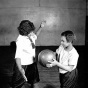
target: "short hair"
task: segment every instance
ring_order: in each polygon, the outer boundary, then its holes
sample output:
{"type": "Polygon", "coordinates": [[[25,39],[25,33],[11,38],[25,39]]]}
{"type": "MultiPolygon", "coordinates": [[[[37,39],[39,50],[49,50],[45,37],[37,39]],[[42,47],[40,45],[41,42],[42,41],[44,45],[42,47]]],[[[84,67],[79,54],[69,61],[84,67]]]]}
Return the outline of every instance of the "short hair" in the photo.
{"type": "Polygon", "coordinates": [[[18,30],[20,35],[22,35],[27,36],[30,32],[35,30],[35,27],[33,23],[28,20],[24,20],[20,22],[22,23],[19,24],[18,30]]]}
{"type": "Polygon", "coordinates": [[[62,31],[61,36],[65,36],[67,41],[68,42],[72,42],[73,44],[73,42],[76,38],[75,34],[71,31],[69,30],[63,32],[62,31]]]}

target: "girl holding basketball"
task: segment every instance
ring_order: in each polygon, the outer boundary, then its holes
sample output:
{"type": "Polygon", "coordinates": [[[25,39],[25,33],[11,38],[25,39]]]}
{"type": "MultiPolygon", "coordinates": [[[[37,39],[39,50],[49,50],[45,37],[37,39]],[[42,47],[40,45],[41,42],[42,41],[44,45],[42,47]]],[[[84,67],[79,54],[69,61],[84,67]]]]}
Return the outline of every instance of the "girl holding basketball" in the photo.
{"type": "Polygon", "coordinates": [[[61,88],[78,88],[77,85],[78,74],[77,70],[77,66],[79,55],[77,51],[74,47],[73,44],[74,39],[75,41],[75,36],[73,32],[69,30],[68,30],[64,32],[62,32],[61,37],[61,44],[57,50],[56,51],[57,56],[57,60],[53,59],[53,62],[51,62],[49,61],[50,64],[47,65],[48,67],[57,66],[59,67],[60,77],[61,88]]]}

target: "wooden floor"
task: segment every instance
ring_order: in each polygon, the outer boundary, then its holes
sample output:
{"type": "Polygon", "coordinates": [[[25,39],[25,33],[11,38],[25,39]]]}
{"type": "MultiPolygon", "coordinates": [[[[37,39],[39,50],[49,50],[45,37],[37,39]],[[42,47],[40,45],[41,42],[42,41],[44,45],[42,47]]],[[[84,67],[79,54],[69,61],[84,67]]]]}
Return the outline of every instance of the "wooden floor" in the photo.
{"type": "Polygon", "coordinates": [[[57,67],[48,68],[44,67],[39,64],[38,63],[38,67],[40,79],[40,88],[60,88],[59,75],[57,67]]]}

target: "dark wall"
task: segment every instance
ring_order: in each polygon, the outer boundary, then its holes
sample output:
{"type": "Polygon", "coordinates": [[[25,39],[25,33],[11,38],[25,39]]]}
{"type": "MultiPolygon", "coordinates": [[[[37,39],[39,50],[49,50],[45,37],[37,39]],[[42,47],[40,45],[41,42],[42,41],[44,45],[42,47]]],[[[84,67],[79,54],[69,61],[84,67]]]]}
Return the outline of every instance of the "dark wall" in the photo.
{"type": "Polygon", "coordinates": [[[60,36],[61,32],[68,29],[74,31],[77,36],[77,41],[73,44],[78,45],[84,45],[85,43],[85,29],[86,5],[86,0],[0,0],[0,45],[9,45],[11,41],[15,41],[18,35],[18,33],[17,28],[21,20],[27,19],[33,22],[37,30],[41,22],[41,21],[46,20],[46,25],[42,30],[39,36],[37,41],[36,42],[37,46],[42,46],[42,45],[46,46],[55,45],[59,45],[60,43],[60,36]]]}

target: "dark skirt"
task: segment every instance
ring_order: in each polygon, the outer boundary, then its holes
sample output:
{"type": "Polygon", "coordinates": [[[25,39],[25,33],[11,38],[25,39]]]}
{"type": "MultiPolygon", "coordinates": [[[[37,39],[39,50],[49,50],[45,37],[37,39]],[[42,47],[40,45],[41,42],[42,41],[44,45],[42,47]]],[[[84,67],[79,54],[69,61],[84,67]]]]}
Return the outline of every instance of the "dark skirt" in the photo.
{"type": "Polygon", "coordinates": [[[25,69],[25,74],[27,78],[29,84],[33,84],[39,82],[40,81],[39,76],[39,74],[37,66],[37,62],[32,63],[34,64],[29,65],[25,65],[21,66],[25,69]]]}
{"type": "Polygon", "coordinates": [[[73,71],[65,73],[66,74],[61,74],[60,72],[60,78],[61,88],[78,88],[78,82],[77,84],[78,78],[78,73],[77,69],[74,69],[73,71]]]}

